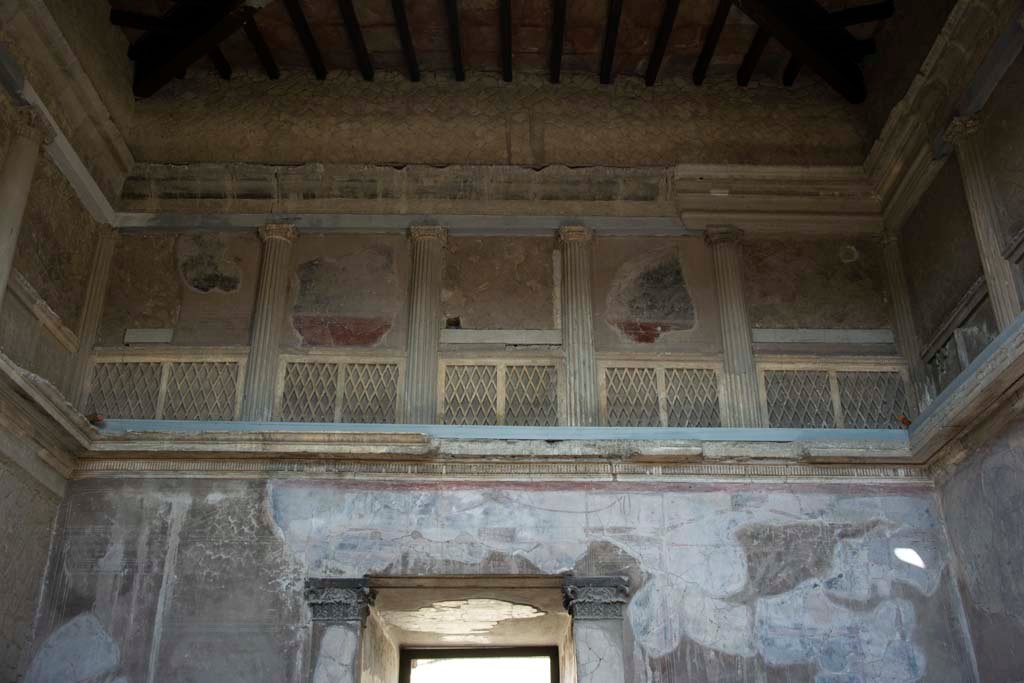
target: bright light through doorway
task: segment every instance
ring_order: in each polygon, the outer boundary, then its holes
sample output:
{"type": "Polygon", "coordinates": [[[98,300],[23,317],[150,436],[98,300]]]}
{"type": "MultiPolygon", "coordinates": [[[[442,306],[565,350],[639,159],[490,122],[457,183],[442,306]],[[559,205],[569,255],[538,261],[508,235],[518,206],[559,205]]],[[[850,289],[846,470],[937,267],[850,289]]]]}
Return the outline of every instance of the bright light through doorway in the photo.
{"type": "Polygon", "coordinates": [[[412,661],[410,683],[550,683],[551,660],[547,657],[488,657],[484,658],[420,659],[412,661]]]}

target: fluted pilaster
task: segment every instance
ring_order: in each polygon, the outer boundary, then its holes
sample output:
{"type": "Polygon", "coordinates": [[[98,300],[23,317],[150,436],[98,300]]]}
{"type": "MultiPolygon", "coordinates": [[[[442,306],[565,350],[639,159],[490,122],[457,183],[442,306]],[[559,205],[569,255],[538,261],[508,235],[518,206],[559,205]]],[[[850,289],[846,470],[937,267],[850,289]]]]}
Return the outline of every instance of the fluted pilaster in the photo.
{"type": "Polygon", "coordinates": [[[444,264],[445,229],[438,226],[415,226],[410,229],[412,252],[412,270],[409,299],[410,299],[407,361],[402,406],[402,420],[408,423],[427,424],[437,421],[438,352],[441,326],[441,282],[444,264]]]}
{"type": "Polygon", "coordinates": [[[1018,271],[1002,254],[1003,246],[999,222],[999,211],[993,186],[976,134],[978,123],[975,118],[955,118],[946,132],[946,140],[955,146],[960,164],[964,186],[990,298],[1000,330],[1006,328],[1022,310],[1020,278],[1018,271]]]}
{"type": "Polygon", "coordinates": [[[626,650],[624,637],[623,616],[629,601],[628,581],[623,577],[566,577],[563,588],[565,605],[573,620],[573,639],[576,650],[577,679],[579,683],[624,683],[626,679],[626,650]]]}
{"type": "Polygon", "coordinates": [[[74,405],[84,408],[84,384],[85,374],[96,340],[105,302],[112,260],[119,234],[116,228],[103,226],[94,252],[91,270],[87,286],[81,320],[78,332],[79,346],[74,369],[69,385],[69,397],[74,405]]]}
{"type": "Polygon", "coordinates": [[[19,235],[32,182],[39,158],[45,130],[34,111],[24,106],[16,112],[17,119],[12,138],[0,172],[0,302],[4,296],[11,272],[19,235]]]}
{"type": "Polygon", "coordinates": [[[892,300],[896,340],[900,353],[907,362],[911,378],[912,404],[920,413],[934,397],[934,392],[930,387],[920,354],[920,342],[916,332],[899,243],[895,236],[885,235],[883,239],[883,251],[889,289],[892,300]]]}
{"type": "Polygon", "coordinates": [[[271,224],[260,229],[259,233],[263,243],[263,250],[255,310],[253,318],[249,357],[246,370],[245,391],[241,412],[243,421],[270,421],[273,416],[280,337],[286,311],[286,295],[291,269],[291,248],[298,234],[294,226],[285,224],[271,224]]]}
{"type": "Polygon", "coordinates": [[[723,426],[738,427],[766,427],[767,420],[760,400],[751,333],[742,281],[741,231],[730,227],[708,229],[706,233],[706,241],[712,252],[722,328],[723,354],[723,370],[721,380],[723,426]]]}
{"type": "Polygon", "coordinates": [[[593,318],[591,284],[591,260],[592,232],[581,226],[567,226],[560,229],[562,268],[562,300],[561,304],[563,344],[566,369],[566,401],[567,425],[572,426],[591,426],[599,423],[598,406],[597,372],[593,340],[593,318]]]}

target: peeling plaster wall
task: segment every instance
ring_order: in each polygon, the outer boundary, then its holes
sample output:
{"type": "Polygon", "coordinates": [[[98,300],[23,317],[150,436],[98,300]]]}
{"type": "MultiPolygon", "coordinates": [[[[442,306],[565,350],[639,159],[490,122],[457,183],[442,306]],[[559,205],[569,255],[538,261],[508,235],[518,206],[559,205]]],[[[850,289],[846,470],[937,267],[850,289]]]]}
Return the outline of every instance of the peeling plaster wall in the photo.
{"type": "Polygon", "coordinates": [[[743,270],[745,291],[751,323],[754,328],[877,329],[890,327],[890,302],[880,244],[872,240],[788,239],[750,240],[743,243],[743,270]]]}
{"type": "Polygon", "coordinates": [[[284,330],[285,344],[298,347],[374,347],[384,349],[404,349],[406,340],[408,291],[411,266],[408,239],[401,235],[366,235],[352,236],[303,234],[293,249],[291,277],[288,296],[290,306],[284,330]]]}
{"type": "Polygon", "coordinates": [[[1017,681],[1024,670],[1024,578],[1024,537],[1020,531],[1024,526],[1024,423],[1016,422],[1002,434],[972,451],[968,460],[954,471],[940,490],[947,532],[956,558],[956,577],[961,593],[975,651],[980,678],[985,681],[1017,681]]]}
{"type": "Polygon", "coordinates": [[[999,207],[1002,212],[1000,223],[1005,240],[1014,237],[1024,229],[1024,108],[1019,104],[1024,93],[1024,56],[1019,56],[999,83],[982,114],[982,123],[979,138],[997,196],[999,207]]]}
{"type": "Polygon", "coordinates": [[[450,237],[447,243],[442,294],[442,309],[446,319],[458,317],[463,329],[554,329],[554,239],[546,237],[450,237]]]}
{"type": "Polygon", "coordinates": [[[3,587],[3,598],[0,602],[0,680],[15,681],[28,665],[32,652],[32,624],[46,566],[53,526],[59,502],[54,494],[45,490],[16,465],[0,454],[0,583],[3,587]]]}
{"type": "Polygon", "coordinates": [[[593,274],[594,342],[598,351],[685,351],[715,353],[720,349],[720,325],[710,252],[700,238],[637,238],[597,237],[593,245],[593,274]]]}
{"type": "Polygon", "coordinates": [[[982,274],[982,267],[962,180],[960,166],[955,156],[951,156],[901,230],[900,246],[917,334],[921,343],[926,344],[970,287],[982,274]]]}
{"type": "Polygon", "coordinates": [[[137,328],[169,328],[174,330],[172,344],[190,346],[243,346],[249,344],[250,328],[258,284],[261,244],[256,234],[196,233],[179,234],[128,234],[120,238],[114,252],[107,294],[97,344],[101,346],[120,346],[126,330],[137,328]]]}
{"type": "MultiPolygon", "coordinates": [[[[633,593],[625,617],[626,679],[637,683],[680,681],[963,681],[972,678],[966,642],[958,623],[944,534],[932,491],[914,486],[869,487],[846,484],[768,484],[390,483],[297,480],[107,479],[72,483],[58,531],[33,671],[70,671],[71,665],[91,655],[90,675],[103,680],[300,681],[331,662],[318,660],[301,591],[306,576],[558,573],[628,575],[633,593]],[[896,547],[918,552],[924,568],[896,559],[896,547]]],[[[38,673],[27,681],[53,680],[38,673]]],[[[84,680],[69,674],[60,681],[84,680]]]]}

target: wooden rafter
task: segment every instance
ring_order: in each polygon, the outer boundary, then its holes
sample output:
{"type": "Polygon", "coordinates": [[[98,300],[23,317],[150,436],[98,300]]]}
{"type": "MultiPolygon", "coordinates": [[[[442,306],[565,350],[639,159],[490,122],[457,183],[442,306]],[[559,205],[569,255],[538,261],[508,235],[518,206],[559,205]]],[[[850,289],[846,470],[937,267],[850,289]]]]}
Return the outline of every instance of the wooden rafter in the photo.
{"type": "Polygon", "coordinates": [[[697,86],[702,85],[706,78],[709,67],[732,7],[733,0],[720,0],[713,19],[706,36],[704,45],[696,63],[693,75],[693,81],[697,86]]]}
{"type": "Polygon", "coordinates": [[[666,0],[662,17],[648,64],[645,76],[646,85],[651,86],[655,84],[668,44],[674,25],[680,4],[680,0],[666,0]]]}
{"type": "Polygon", "coordinates": [[[763,28],[759,27],[745,55],[737,75],[737,83],[742,87],[748,86],[751,78],[770,39],[770,34],[763,28]]]}
{"type": "Polygon", "coordinates": [[[319,48],[311,30],[300,0],[283,0],[293,26],[302,45],[308,61],[317,79],[326,80],[327,71],[319,48]]]}
{"type": "Polygon", "coordinates": [[[617,37],[622,14],[623,0],[609,0],[604,41],[602,50],[600,70],[600,83],[605,84],[611,84],[613,77],[614,60],[617,42],[617,37]]]}
{"type": "Polygon", "coordinates": [[[409,80],[413,82],[421,81],[420,71],[406,12],[404,0],[392,0],[392,8],[395,19],[409,80]]]}
{"type": "Polygon", "coordinates": [[[549,63],[549,81],[556,84],[560,81],[561,65],[564,46],[564,41],[566,22],[566,0],[553,0],[552,13],[551,49],[549,63]]]}
{"type": "Polygon", "coordinates": [[[134,94],[139,97],[150,97],[171,80],[177,77],[204,55],[210,55],[223,75],[223,63],[210,53],[227,37],[239,29],[257,10],[240,0],[201,3],[178,3],[160,19],[163,25],[175,30],[158,29],[149,31],[132,46],[130,53],[135,62],[134,94]]]}
{"type": "Polygon", "coordinates": [[[349,44],[355,55],[358,67],[364,80],[372,81],[374,77],[374,71],[370,57],[354,7],[351,0],[337,0],[340,12],[342,16],[349,44]]]}
{"type": "Polygon", "coordinates": [[[502,70],[502,76],[504,81],[509,82],[513,81],[512,51],[511,0],[499,0],[500,30],[500,46],[502,70]]]}
{"type": "Polygon", "coordinates": [[[257,55],[268,77],[272,80],[277,80],[280,76],[280,70],[269,47],[266,42],[254,18],[250,18],[243,26],[246,36],[257,55]]]}
{"type": "Polygon", "coordinates": [[[449,38],[454,74],[457,81],[465,81],[465,71],[462,56],[460,21],[458,5],[458,0],[445,0],[449,31],[449,38]]]}

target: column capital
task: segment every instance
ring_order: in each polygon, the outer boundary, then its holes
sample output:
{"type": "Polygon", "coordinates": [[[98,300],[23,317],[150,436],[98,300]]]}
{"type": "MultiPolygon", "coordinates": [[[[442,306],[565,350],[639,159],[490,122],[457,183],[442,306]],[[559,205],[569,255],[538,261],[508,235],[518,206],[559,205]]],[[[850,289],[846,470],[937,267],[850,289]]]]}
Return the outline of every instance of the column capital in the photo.
{"type": "Polygon", "coordinates": [[[624,577],[566,577],[563,587],[565,605],[570,614],[577,620],[601,620],[622,619],[624,605],[628,604],[628,580],[624,577]]]}
{"type": "Polygon", "coordinates": [[[15,115],[14,136],[22,137],[40,144],[52,142],[54,135],[52,128],[47,124],[42,116],[33,106],[18,106],[15,115]]]}
{"type": "Polygon", "coordinates": [[[375,592],[370,589],[366,579],[307,579],[304,594],[305,600],[309,604],[314,622],[327,622],[334,623],[364,620],[376,597],[375,592]]]}
{"type": "Polygon", "coordinates": [[[704,233],[706,245],[711,246],[726,243],[737,243],[741,241],[743,237],[743,230],[730,225],[723,225],[721,226],[709,226],[704,233]]]}
{"type": "Polygon", "coordinates": [[[278,223],[263,225],[259,230],[259,235],[264,242],[274,239],[278,239],[293,243],[298,238],[298,231],[294,224],[278,223]]]}
{"type": "Polygon", "coordinates": [[[959,117],[953,118],[943,135],[943,140],[947,143],[955,146],[975,134],[981,126],[977,116],[959,117]]]}
{"type": "Polygon", "coordinates": [[[409,227],[409,238],[415,241],[422,240],[438,240],[443,244],[447,239],[447,228],[437,225],[414,225],[409,227]]]}
{"type": "Polygon", "coordinates": [[[593,235],[593,231],[583,225],[566,225],[559,228],[558,232],[560,241],[564,243],[588,241],[592,239],[593,235]]]}

